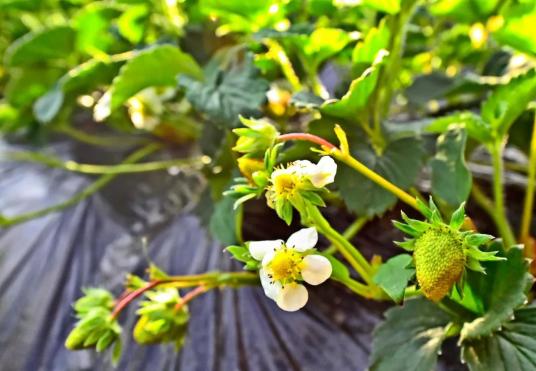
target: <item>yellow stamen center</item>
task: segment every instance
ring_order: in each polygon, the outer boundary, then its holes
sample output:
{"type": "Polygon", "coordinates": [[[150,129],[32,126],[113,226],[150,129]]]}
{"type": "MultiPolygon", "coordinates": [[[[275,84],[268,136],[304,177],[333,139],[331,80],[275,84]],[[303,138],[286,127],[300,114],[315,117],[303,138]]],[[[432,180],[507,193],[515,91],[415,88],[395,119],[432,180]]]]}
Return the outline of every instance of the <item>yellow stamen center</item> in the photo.
{"type": "Polygon", "coordinates": [[[297,187],[298,179],[294,174],[279,174],[273,181],[273,189],[276,195],[280,197],[288,198],[292,196],[294,192],[297,187]]]}
{"type": "Polygon", "coordinates": [[[276,252],[274,257],[268,265],[268,272],[273,281],[282,281],[287,282],[296,280],[300,277],[303,265],[303,258],[301,254],[295,250],[284,247],[276,252]]]}

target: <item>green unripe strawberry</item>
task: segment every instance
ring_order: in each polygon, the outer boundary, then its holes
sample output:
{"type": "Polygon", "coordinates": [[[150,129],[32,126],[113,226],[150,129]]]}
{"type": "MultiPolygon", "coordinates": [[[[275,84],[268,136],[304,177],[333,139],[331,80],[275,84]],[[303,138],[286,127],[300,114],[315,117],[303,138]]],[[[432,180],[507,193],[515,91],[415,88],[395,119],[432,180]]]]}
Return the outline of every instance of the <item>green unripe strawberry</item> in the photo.
{"type": "Polygon", "coordinates": [[[414,256],[417,280],[425,296],[431,300],[436,302],[440,300],[449,293],[452,287],[460,278],[464,271],[465,257],[463,246],[463,239],[458,232],[450,230],[448,226],[437,226],[429,229],[420,236],[415,239],[415,245],[414,256]]]}

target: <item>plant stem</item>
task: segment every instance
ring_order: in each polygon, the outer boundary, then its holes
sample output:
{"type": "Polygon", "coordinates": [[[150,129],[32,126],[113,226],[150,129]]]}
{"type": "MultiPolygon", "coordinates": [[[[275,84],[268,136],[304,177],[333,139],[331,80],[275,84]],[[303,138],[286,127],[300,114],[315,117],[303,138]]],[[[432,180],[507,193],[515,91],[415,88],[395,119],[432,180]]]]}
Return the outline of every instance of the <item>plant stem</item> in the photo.
{"type": "MultiPolygon", "coordinates": [[[[248,285],[257,285],[259,282],[258,275],[250,272],[210,272],[204,274],[180,276],[172,276],[162,279],[150,281],[146,285],[131,292],[121,297],[118,301],[112,313],[112,318],[117,318],[121,311],[129,305],[132,301],[140,296],[147,291],[159,286],[182,288],[202,286],[202,289],[194,290],[192,296],[196,295],[200,291],[206,291],[215,287],[238,287],[248,285]]],[[[188,293],[184,298],[185,300],[188,296],[188,293]]]]}
{"type": "Polygon", "coordinates": [[[121,147],[128,147],[137,145],[148,144],[149,140],[146,138],[141,138],[118,136],[109,135],[103,136],[92,135],[69,126],[62,126],[54,129],[57,132],[65,134],[78,141],[87,144],[95,146],[116,148],[121,147]]]}
{"type": "Polygon", "coordinates": [[[156,171],[168,169],[175,166],[202,166],[203,164],[201,157],[197,157],[189,159],[175,159],[133,164],[104,165],[88,164],[83,164],[72,161],[65,161],[53,155],[27,151],[21,151],[7,154],[7,158],[11,160],[25,162],[36,162],[53,168],[57,168],[69,171],[87,174],[117,174],[136,173],[156,171]]]}
{"type": "MultiPolygon", "coordinates": [[[[6,227],[21,223],[33,219],[55,212],[59,211],[74,205],[92,195],[112,181],[118,174],[110,173],[100,177],[81,192],[68,199],[65,201],[55,205],[9,218],[3,217],[0,218],[0,226],[6,227]]],[[[145,157],[161,148],[161,145],[153,143],[143,147],[126,158],[122,165],[131,164],[145,157]]]]}
{"type": "Polygon", "coordinates": [[[535,115],[531,139],[528,172],[528,180],[525,197],[522,220],[520,229],[519,240],[524,243],[530,238],[530,231],[534,202],[534,195],[536,184],[536,113],[535,115]]]}
{"type": "Polygon", "coordinates": [[[340,280],[335,278],[331,278],[335,281],[340,283],[344,285],[353,292],[363,297],[367,298],[372,299],[373,297],[372,293],[369,287],[355,280],[350,278],[351,279],[340,280]]]}
{"type": "Polygon", "coordinates": [[[415,198],[411,195],[367,167],[349,154],[344,152],[328,141],[315,135],[306,133],[289,133],[278,136],[277,140],[281,142],[283,141],[298,140],[308,141],[319,145],[330,155],[336,159],[344,163],[396,196],[402,201],[419,211],[415,198]]]}
{"type": "Polygon", "coordinates": [[[235,217],[235,237],[238,243],[241,245],[243,244],[243,229],[244,209],[243,204],[240,204],[236,210],[235,217]]]}
{"type": "Polygon", "coordinates": [[[350,155],[346,154],[339,150],[336,149],[331,151],[331,155],[360,173],[378,185],[397,196],[399,199],[419,211],[415,198],[408,193],[370,169],[359,161],[350,155]]]}
{"type": "Polygon", "coordinates": [[[372,280],[373,271],[371,266],[367,260],[362,255],[347,239],[334,229],[324,217],[316,206],[309,206],[306,210],[306,214],[304,219],[308,220],[312,224],[317,228],[320,233],[330,240],[337,249],[350,264],[360,275],[365,282],[373,287],[374,284],[372,280]]]}
{"type": "MultiPolygon", "coordinates": [[[[348,240],[352,239],[363,227],[367,222],[369,218],[367,217],[358,217],[353,223],[349,225],[345,231],[343,233],[343,237],[348,240]]],[[[333,244],[327,248],[324,252],[326,254],[332,254],[336,252],[337,251],[337,247],[333,244]]]]}
{"type": "Polygon", "coordinates": [[[506,216],[506,212],[504,204],[503,168],[503,161],[502,156],[503,150],[503,146],[501,142],[497,141],[491,148],[491,152],[493,167],[493,188],[495,208],[494,206],[495,221],[500,234],[504,241],[505,249],[507,249],[515,244],[515,239],[510,225],[506,216]]]}

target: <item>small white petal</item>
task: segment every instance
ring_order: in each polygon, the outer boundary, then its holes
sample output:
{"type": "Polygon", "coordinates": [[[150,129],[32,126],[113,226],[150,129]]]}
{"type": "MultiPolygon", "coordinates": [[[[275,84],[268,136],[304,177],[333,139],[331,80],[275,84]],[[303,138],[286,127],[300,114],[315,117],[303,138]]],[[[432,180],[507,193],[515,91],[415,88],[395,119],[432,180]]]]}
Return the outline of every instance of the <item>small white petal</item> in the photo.
{"type": "Polygon", "coordinates": [[[248,248],[250,253],[255,260],[261,261],[268,252],[278,248],[283,244],[283,240],[266,240],[264,241],[253,241],[249,242],[248,248]]]}
{"type": "Polygon", "coordinates": [[[272,260],[275,256],[275,251],[271,250],[273,251],[269,251],[263,258],[261,262],[261,265],[264,267],[266,267],[272,260]]]}
{"type": "Polygon", "coordinates": [[[291,283],[284,286],[277,296],[275,300],[278,306],[283,310],[291,312],[296,311],[302,308],[307,303],[308,299],[308,291],[303,285],[295,283],[291,283]]]}
{"type": "Polygon", "coordinates": [[[268,275],[264,269],[259,269],[259,273],[261,284],[264,290],[265,295],[271,299],[274,300],[277,298],[280,293],[282,289],[282,287],[281,283],[276,281],[272,283],[272,280],[268,275]]]}
{"type": "Polygon", "coordinates": [[[332,270],[332,266],[330,262],[326,257],[319,255],[308,255],[304,257],[303,262],[304,266],[301,272],[302,278],[309,284],[314,285],[318,285],[324,282],[331,276],[332,270]]]}
{"type": "Polygon", "coordinates": [[[294,233],[288,238],[287,242],[287,246],[301,252],[314,248],[318,241],[318,234],[314,226],[309,228],[305,228],[298,231],[294,233]]]}
{"type": "Polygon", "coordinates": [[[317,188],[322,188],[329,184],[334,182],[337,169],[337,165],[335,161],[329,156],[323,156],[320,160],[316,166],[315,171],[309,174],[309,178],[312,184],[317,188]]]}

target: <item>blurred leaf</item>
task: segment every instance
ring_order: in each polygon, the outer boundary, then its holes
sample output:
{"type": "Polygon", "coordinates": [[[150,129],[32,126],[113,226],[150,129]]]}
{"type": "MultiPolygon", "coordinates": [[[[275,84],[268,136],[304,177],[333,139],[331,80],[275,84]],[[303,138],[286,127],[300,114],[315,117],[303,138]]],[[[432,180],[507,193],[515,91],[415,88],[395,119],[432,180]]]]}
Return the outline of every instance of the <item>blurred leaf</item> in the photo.
{"type": "Polygon", "coordinates": [[[161,45],[149,48],[137,53],[120,69],[119,73],[114,79],[109,89],[95,107],[95,115],[102,119],[106,117],[131,97],[140,91],[148,87],[173,86],[176,84],[176,76],[181,73],[190,76],[196,79],[202,78],[202,72],[198,65],[190,55],[183,52],[178,48],[170,45],[161,45]]]}
{"type": "Polygon", "coordinates": [[[390,31],[386,24],[385,20],[382,20],[378,26],[370,29],[364,39],[356,44],[352,54],[352,62],[354,71],[360,75],[367,67],[373,64],[378,53],[383,49],[387,50],[389,47],[390,31]]]}
{"type": "Polygon", "coordinates": [[[241,0],[228,0],[224,1],[216,0],[201,0],[199,5],[202,12],[212,17],[218,18],[222,24],[217,31],[220,36],[232,32],[237,32],[252,33],[260,30],[264,28],[271,28],[279,22],[284,21],[285,11],[284,1],[276,0],[258,0],[245,2],[241,0]]]}
{"type": "MultiPolygon", "coordinates": [[[[353,155],[364,164],[401,188],[406,189],[413,184],[421,168],[423,153],[420,140],[415,138],[406,138],[389,143],[382,154],[378,155],[371,146],[362,141],[350,144],[353,155]]],[[[336,179],[336,183],[348,208],[361,216],[371,216],[381,214],[396,203],[397,198],[389,192],[354,170],[345,165],[340,164],[336,179]]]]}
{"type": "Polygon", "coordinates": [[[197,81],[188,76],[180,75],[178,84],[185,89],[187,98],[197,110],[205,114],[213,121],[225,127],[235,127],[239,125],[239,114],[245,117],[258,116],[260,112],[260,106],[266,102],[266,93],[269,88],[269,82],[258,76],[257,70],[249,60],[243,65],[235,66],[225,73],[214,64],[210,64],[205,70],[205,81],[197,81]]]}
{"type": "Polygon", "coordinates": [[[76,98],[78,94],[85,93],[89,94],[101,84],[110,83],[117,72],[119,67],[119,63],[101,61],[93,59],[72,69],[58,80],[54,87],[36,101],[33,108],[35,117],[42,123],[48,123],[57,115],[63,104],[66,96],[72,100],[76,98]]]}
{"type": "MultiPolygon", "coordinates": [[[[474,295],[479,296],[483,303],[483,312],[481,316],[470,322],[466,322],[461,331],[460,340],[464,341],[488,335],[500,328],[507,321],[511,318],[515,309],[527,301],[527,292],[532,285],[533,279],[528,271],[528,261],[524,258],[522,246],[513,246],[506,252],[500,251],[498,255],[507,257],[507,261],[491,261],[482,263],[486,271],[486,275],[474,274],[469,276],[467,282],[471,287],[474,295]]],[[[502,246],[498,243],[494,243],[488,248],[493,251],[502,246]]]]}
{"type": "Polygon", "coordinates": [[[374,282],[380,286],[396,303],[400,302],[404,297],[404,292],[408,283],[415,274],[415,269],[410,267],[409,267],[413,259],[411,255],[405,254],[401,254],[390,259],[381,265],[374,277],[374,282]]]}
{"type": "Polygon", "coordinates": [[[459,22],[470,23],[481,21],[485,21],[488,17],[497,7],[499,0],[441,0],[434,3],[430,6],[430,10],[433,15],[451,18],[459,22]]]}
{"type": "Polygon", "coordinates": [[[146,5],[135,5],[137,6],[132,6],[122,13],[117,22],[118,29],[122,36],[129,40],[133,44],[137,44],[141,42],[144,35],[145,29],[144,23],[149,15],[149,10],[146,5]]]}
{"type": "Polygon", "coordinates": [[[467,136],[466,131],[458,128],[449,131],[439,136],[437,140],[437,151],[433,159],[430,160],[432,183],[432,194],[447,202],[451,206],[455,207],[466,201],[470,193],[472,184],[472,176],[467,166],[465,159],[465,152],[467,136]]]}
{"type": "Polygon", "coordinates": [[[358,118],[359,113],[367,106],[370,97],[376,86],[381,65],[385,59],[383,55],[380,59],[377,58],[375,63],[371,67],[364,71],[360,77],[352,81],[347,93],[339,100],[329,100],[323,103],[320,109],[322,113],[332,116],[349,120],[355,122],[358,118]]]}
{"type": "Polygon", "coordinates": [[[451,115],[442,117],[432,122],[426,127],[426,131],[432,133],[445,133],[453,128],[459,127],[463,127],[466,129],[468,136],[476,140],[481,143],[488,143],[493,139],[489,123],[483,121],[481,117],[471,112],[459,112],[451,115]]]}
{"type": "Polygon", "coordinates": [[[504,323],[501,329],[490,335],[477,339],[469,340],[464,342],[462,348],[462,358],[468,365],[471,371],[500,371],[507,370],[530,371],[535,369],[536,365],[536,307],[528,307],[515,310],[510,321],[504,323]]]}
{"type": "Polygon", "coordinates": [[[103,53],[112,52],[112,46],[121,40],[112,31],[112,21],[121,15],[121,11],[116,4],[101,2],[93,2],[81,9],[74,17],[74,24],[77,30],[76,41],[78,50],[93,56],[103,53]]]}
{"type": "Polygon", "coordinates": [[[62,74],[63,69],[35,66],[33,67],[17,68],[11,70],[10,77],[4,92],[5,96],[10,104],[17,108],[21,108],[29,106],[35,99],[46,93],[55,82],[62,74]]]}
{"type": "Polygon", "coordinates": [[[494,38],[502,44],[510,46],[519,51],[535,56],[536,54],[536,39],[534,36],[533,27],[536,22],[536,3],[527,2],[527,3],[511,5],[511,6],[507,8],[503,15],[505,24],[493,33],[494,38]]]}
{"type": "Polygon", "coordinates": [[[374,371],[428,371],[436,369],[438,352],[445,337],[450,319],[448,315],[431,302],[423,298],[406,300],[403,306],[390,309],[385,313],[386,320],[374,330],[373,337],[372,351],[369,370],[374,371]]]}
{"type": "Polygon", "coordinates": [[[231,197],[223,197],[215,204],[213,213],[210,220],[209,228],[212,235],[213,236],[224,245],[232,245],[236,243],[235,224],[235,219],[236,211],[233,207],[235,200],[231,197]]]}
{"type": "Polygon", "coordinates": [[[515,78],[508,83],[497,88],[482,105],[481,110],[482,119],[491,125],[491,129],[498,135],[498,139],[502,138],[507,134],[510,127],[526,108],[529,103],[536,98],[536,70],[534,68],[525,74],[515,78]]]}
{"type": "Polygon", "coordinates": [[[305,91],[300,91],[292,96],[290,103],[299,108],[312,109],[316,109],[320,107],[325,100],[311,92],[305,91]]]}
{"type": "Polygon", "coordinates": [[[45,61],[55,60],[64,63],[64,61],[73,51],[74,47],[75,33],[73,29],[67,26],[58,26],[38,31],[29,33],[18,39],[10,45],[6,52],[4,62],[8,66],[28,66],[37,64],[43,65],[45,61]]]}
{"type": "Polygon", "coordinates": [[[332,273],[330,278],[343,283],[347,281],[351,278],[349,270],[346,265],[336,258],[331,254],[326,254],[322,253],[321,255],[327,258],[330,262],[332,266],[332,273]]]}
{"type": "Polygon", "coordinates": [[[361,5],[370,7],[377,10],[390,14],[395,14],[399,12],[401,8],[401,0],[364,0],[360,2],[361,5]]]}
{"type": "Polygon", "coordinates": [[[342,51],[351,40],[349,35],[345,30],[334,28],[317,28],[309,35],[303,35],[291,34],[289,39],[295,47],[297,47],[302,58],[303,67],[312,71],[316,71],[322,62],[342,51]]]}

